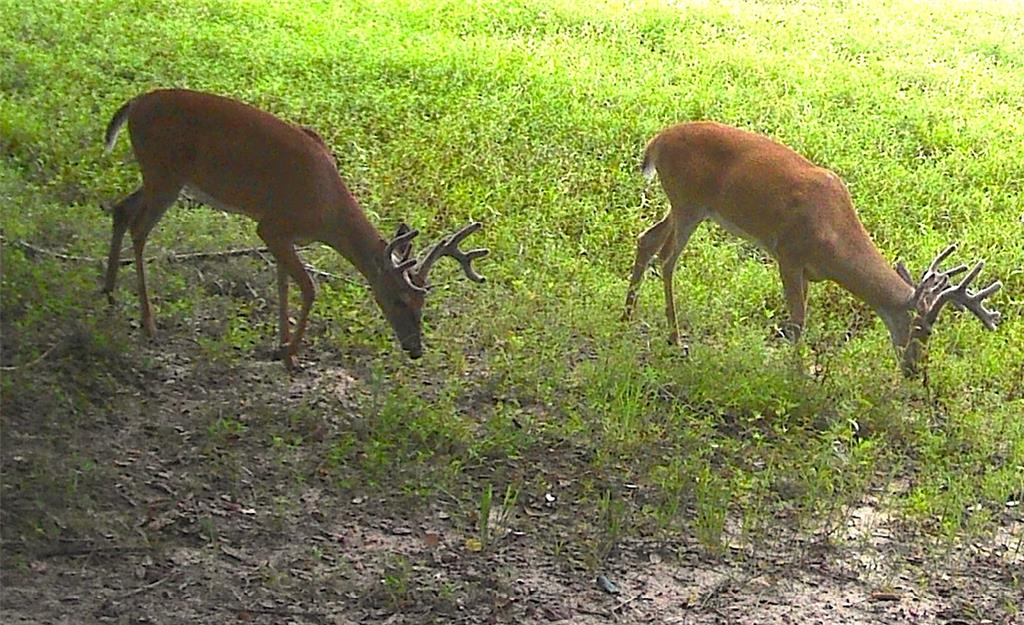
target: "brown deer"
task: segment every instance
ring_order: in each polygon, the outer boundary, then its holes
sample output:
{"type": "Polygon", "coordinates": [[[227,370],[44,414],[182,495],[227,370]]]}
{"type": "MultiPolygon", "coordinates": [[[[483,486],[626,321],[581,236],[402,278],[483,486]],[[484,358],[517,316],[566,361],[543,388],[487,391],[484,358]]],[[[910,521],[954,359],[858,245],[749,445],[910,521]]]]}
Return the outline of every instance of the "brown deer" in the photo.
{"type": "Polygon", "coordinates": [[[187,90],[156,90],[130,100],[115,113],[105,132],[106,151],[112,149],[121,128],[127,121],[134,155],[141,169],[143,184],[113,208],[113,231],[103,292],[112,303],[123,237],[129,228],[132,236],[142,325],[149,338],[156,333],[147,293],[143,250],[152,228],[182,192],[218,210],[247,215],[258,223],[257,232],[277,262],[280,355],[287,367],[294,368],[316,288],[295,250],[295,243],[318,241],[330,246],[351,262],[369,283],[375,299],[410,358],[422,356],[421,317],[431,266],[444,255],[457,259],[469,280],[484,282],[470,263],[487,254],[486,248],[462,252],[459,243],[482,226],[475,222],[436,243],[419,261],[412,258],[412,240],[419,232],[403,224],[389,243],[380,236],[345,185],[323,140],[313,131],[286,122],[270,114],[233,99],[187,90]],[[290,277],[299,285],[303,304],[294,334],[290,330],[287,297],[290,277]]]}
{"type": "Polygon", "coordinates": [[[797,341],[805,324],[808,281],[832,280],[868,304],[884,322],[901,359],[902,370],[908,375],[915,372],[938,314],[947,302],[969,310],[990,330],[995,329],[1001,315],[984,307],[983,300],[1002,287],[998,280],[975,293],[967,289],[984,265],[979,261],[960,283],[952,286],[950,279],[967,269],[963,265],[940,272],[939,265],[954,250],[953,244],[938,254],[916,285],[903,265],[889,266],[858,218],[845,185],[835,173],[814,165],[796,152],[764,136],[713,122],[694,122],[675,125],[654,136],[646,148],[642,171],[649,180],[656,173],[672,207],[665,217],[639,237],[636,258],[625,302],[624,320],[631,317],[646,268],[655,253],[660,258],[671,343],[679,342],[671,282],[679,254],[698,225],[709,218],[731,232],[753,241],[777,260],[790,320],[788,336],[797,341]]]}

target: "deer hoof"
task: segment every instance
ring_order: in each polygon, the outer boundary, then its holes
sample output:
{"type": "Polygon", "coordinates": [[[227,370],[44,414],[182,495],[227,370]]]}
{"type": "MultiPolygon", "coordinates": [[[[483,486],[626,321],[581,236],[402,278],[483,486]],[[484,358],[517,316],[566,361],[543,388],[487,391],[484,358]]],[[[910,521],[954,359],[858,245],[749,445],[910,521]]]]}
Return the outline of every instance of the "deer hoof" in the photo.
{"type": "Polygon", "coordinates": [[[690,354],[690,343],[681,339],[678,332],[673,332],[669,337],[668,341],[669,345],[678,348],[684,357],[688,357],[690,354]]]}
{"type": "Polygon", "coordinates": [[[288,372],[293,373],[301,371],[301,366],[299,363],[296,355],[288,352],[287,349],[283,349],[278,357],[282,362],[288,372]]]}
{"type": "Polygon", "coordinates": [[[289,372],[294,372],[301,371],[302,367],[298,362],[297,355],[291,352],[287,343],[279,346],[272,354],[272,359],[281,361],[289,372]]]}
{"type": "Polygon", "coordinates": [[[776,336],[791,343],[797,343],[801,337],[802,331],[802,327],[790,323],[784,325],[776,328],[776,336]]]}

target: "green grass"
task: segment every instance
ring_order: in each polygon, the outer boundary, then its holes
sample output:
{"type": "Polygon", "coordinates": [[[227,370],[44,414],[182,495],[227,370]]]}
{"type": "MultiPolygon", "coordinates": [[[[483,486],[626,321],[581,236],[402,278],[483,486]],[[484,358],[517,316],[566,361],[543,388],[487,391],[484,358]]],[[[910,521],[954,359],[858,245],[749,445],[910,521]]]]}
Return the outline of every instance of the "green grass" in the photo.
{"type": "MultiPolygon", "coordinates": [[[[381,316],[357,280],[322,284],[306,348],[363,373],[358,420],[333,445],[328,463],[342,486],[364,479],[402,485],[415,495],[454,482],[463,471],[508,462],[513,466],[492,488],[544,495],[545,472],[530,474],[551,447],[578,449],[578,494],[606,510],[619,505],[609,490],[636,483],[646,494],[628,523],[692,529],[706,544],[717,545],[732,516],[755,535],[788,511],[801,526],[815,531],[871,492],[893,490],[887,503],[913,521],[950,535],[991,529],[1024,489],[1024,248],[1022,188],[1024,174],[1024,10],[1011,2],[709,3],[392,0],[346,2],[0,1],[0,209],[4,235],[74,254],[102,258],[109,238],[109,217],[98,209],[132,190],[139,176],[123,138],[112,156],[102,155],[101,134],[113,111],[128,98],[155,87],[180,86],[226,93],[318,130],[332,147],[345,178],[382,232],[407,219],[430,238],[474,218],[486,223],[476,241],[493,249],[480,268],[490,279],[482,288],[460,282],[454,269],[438,270],[441,286],[428,302],[428,355],[416,364],[403,360],[381,316]],[[771,337],[785,313],[775,267],[745,243],[705,226],[686,248],[676,278],[679,315],[694,341],[688,358],[666,345],[660,286],[648,280],[633,324],[618,321],[636,235],[665,211],[664,194],[652,187],[645,205],[638,164],[645,141],[666,124],[707,117],[772,135],[846,179],[864,223],[887,255],[919,268],[947,242],[958,241],[963,259],[987,258],[985,273],[1005,282],[994,302],[1006,320],[994,334],[969,317],[947,314],[932,341],[927,383],[901,379],[880,321],[834,284],[814,286],[801,368],[816,364],[815,376],[799,372],[792,349],[771,337]]],[[[148,367],[129,336],[137,332],[132,271],[121,272],[123,311],[110,321],[97,294],[99,265],[65,263],[4,245],[2,291],[5,364],[34,359],[67,327],[78,328],[95,360],[148,367]]],[[[202,268],[154,262],[149,274],[158,321],[165,333],[196,337],[199,350],[228,372],[242,368],[275,339],[274,273],[257,262],[202,268]]],[[[151,254],[257,245],[251,221],[178,205],[150,239],[151,254]]],[[[42,403],[49,420],[70,404],[103,411],[103,389],[123,382],[102,368],[58,375],[65,402],[42,403]]],[[[7,407],[25,408],[48,378],[16,371],[3,379],[7,407]]],[[[318,249],[306,256],[321,269],[359,278],[339,257],[318,249]]],[[[211,414],[207,433],[224,440],[251,431],[211,414]]],[[[491,482],[467,489],[470,500],[491,482]]]]}

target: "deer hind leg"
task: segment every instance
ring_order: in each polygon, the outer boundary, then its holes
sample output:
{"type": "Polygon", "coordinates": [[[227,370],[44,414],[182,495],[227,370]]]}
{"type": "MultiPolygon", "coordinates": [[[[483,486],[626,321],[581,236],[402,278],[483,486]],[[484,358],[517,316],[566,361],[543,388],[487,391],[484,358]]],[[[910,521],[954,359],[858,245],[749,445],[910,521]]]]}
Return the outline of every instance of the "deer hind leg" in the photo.
{"type": "Polygon", "coordinates": [[[142,191],[142,200],[130,223],[130,229],[132,238],[142,325],[148,337],[152,339],[156,333],[146,283],[144,255],[145,244],[152,229],[178,197],[182,185],[170,185],[158,189],[144,184],[142,191]]]}
{"type": "Polygon", "coordinates": [[[287,278],[291,277],[299,286],[302,298],[302,304],[295,332],[291,336],[286,348],[281,350],[281,357],[288,369],[296,368],[298,351],[305,332],[310,309],[315,298],[315,286],[295,250],[292,237],[278,232],[270,222],[263,222],[257,227],[257,232],[275,258],[278,268],[279,314],[279,336],[284,342],[290,334],[288,316],[287,293],[287,278]]]}
{"type": "Polygon", "coordinates": [[[703,215],[695,209],[676,213],[673,229],[658,254],[662,264],[662,275],[665,297],[666,315],[669,328],[669,343],[679,346],[680,340],[674,302],[673,285],[673,278],[675,269],[679,256],[697,227],[703,219],[703,215]]]}
{"type": "Polygon", "coordinates": [[[644,278],[646,270],[654,254],[662,249],[673,230],[671,213],[643,233],[638,238],[637,251],[629,286],[627,292],[622,320],[627,321],[631,318],[634,310],[639,287],[644,278]]]}
{"type": "Polygon", "coordinates": [[[120,264],[120,255],[124,235],[130,225],[137,215],[143,204],[143,195],[141,187],[115,205],[113,209],[113,219],[112,236],[108,256],[108,260],[102,293],[106,295],[109,304],[114,305],[113,293],[115,286],[120,264]]]}
{"type": "Polygon", "coordinates": [[[278,347],[275,357],[282,359],[286,358],[288,346],[290,342],[290,329],[288,297],[289,289],[289,275],[288,271],[282,263],[278,262],[276,268],[278,287],[279,309],[279,338],[278,347]]]}

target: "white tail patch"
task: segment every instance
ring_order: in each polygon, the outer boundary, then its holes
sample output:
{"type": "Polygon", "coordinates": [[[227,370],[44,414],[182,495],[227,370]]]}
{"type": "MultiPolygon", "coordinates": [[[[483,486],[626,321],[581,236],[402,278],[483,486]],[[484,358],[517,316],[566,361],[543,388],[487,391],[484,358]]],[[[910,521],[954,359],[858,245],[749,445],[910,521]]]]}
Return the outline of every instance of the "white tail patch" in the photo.
{"type": "Polygon", "coordinates": [[[104,146],[104,153],[109,154],[112,150],[117,138],[123,124],[123,120],[112,127],[106,138],[104,146]]]}
{"type": "Polygon", "coordinates": [[[657,172],[653,159],[648,159],[643,165],[642,169],[642,173],[645,178],[649,181],[653,179],[657,172]]]}
{"type": "Polygon", "coordinates": [[[129,101],[116,112],[108,125],[105,134],[104,153],[110,153],[116,141],[118,135],[121,129],[127,120],[132,101],[129,101]]]}

